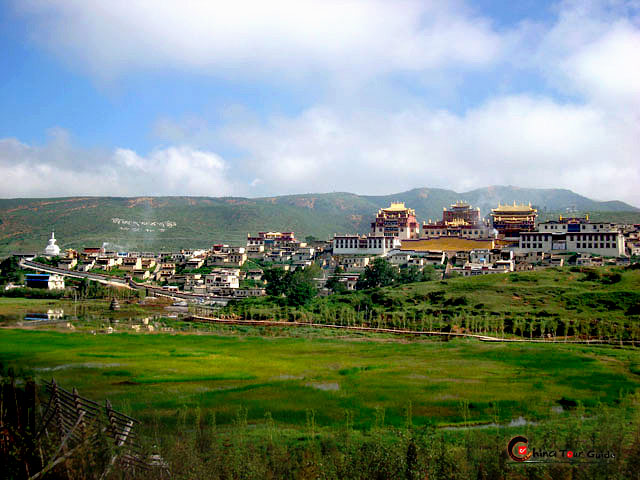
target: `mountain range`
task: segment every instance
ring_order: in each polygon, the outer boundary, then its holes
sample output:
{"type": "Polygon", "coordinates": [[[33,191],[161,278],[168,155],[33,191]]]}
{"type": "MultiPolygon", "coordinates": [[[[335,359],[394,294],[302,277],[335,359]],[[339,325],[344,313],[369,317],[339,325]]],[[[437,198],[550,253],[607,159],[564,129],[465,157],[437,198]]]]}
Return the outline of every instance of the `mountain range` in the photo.
{"type": "Polygon", "coordinates": [[[419,188],[391,195],[371,196],[348,193],[329,193],[290,195],[258,198],[224,197],[76,197],[58,198],[0,199],[0,255],[18,251],[39,251],[43,249],[51,232],[55,231],[58,244],[63,248],[78,248],[106,243],[119,250],[153,250],[206,247],[216,243],[243,244],[248,233],[267,230],[294,231],[299,238],[309,235],[324,239],[335,233],[366,233],[379,208],[387,207],[393,201],[401,201],[415,210],[419,221],[439,220],[443,209],[458,200],[466,201],[486,215],[500,203],[530,203],[538,209],[542,217],[571,210],[608,218],[614,221],[640,222],[640,209],[619,201],[598,202],[565,189],[535,189],[510,186],[493,186],[462,193],[436,188],[419,188]]]}

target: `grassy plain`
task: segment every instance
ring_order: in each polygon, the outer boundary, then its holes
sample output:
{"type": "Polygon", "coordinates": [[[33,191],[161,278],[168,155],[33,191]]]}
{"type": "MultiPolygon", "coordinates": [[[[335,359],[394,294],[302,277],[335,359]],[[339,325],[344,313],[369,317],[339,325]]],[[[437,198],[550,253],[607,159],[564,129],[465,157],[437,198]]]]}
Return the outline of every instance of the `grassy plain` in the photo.
{"type": "Polygon", "coordinates": [[[424,282],[315,298],[308,306],[295,308],[282,305],[282,299],[271,297],[251,298],[226,307],[228,311],[243,318],[260,319],[276,318],[281,319],[310,320],[315,322],[361,324],[376,326],[430,330],[448,329],[478,333],[491,333],[499,336],[505,333],[519,336],[539,338],[543,335],[574,335],[581,334],[596,338],[640,340],[640,270],[620,267],[579,268],[575,266],[534,271],[472,277],[461,277],[438,281],[424,282]]]}
{"type": "Polygon", "coordinates": [[[164,424],[173,425],[180,409],[198,407],[202,413],[215,412],[218,424],[231,423],[240,408],[246,409],[249,422],[262,423],[268,411],[279,425],[303,426],[311,411],[318,426],[334,427],[342,424],[348,411],[355,428],[368,429],[384,411],[385,424],[395,426],[405,425],[408,407],[415,425],[472,422],[507,421],[522,416],[532,420],[553,416],[551,408],[581,402],[589,409],[600,403],[614,405],[640,385],[640,352],[632,349],[553,344],[491,344],[462,339],[444,342],[430,340],[410,341],[379,336],[335,338],[316,338],[270,336],[269,330],[248,328],[226,330],[199,335],[173,334],[113,334],[63,333],[59,331],[0,329],[0,362],[43,379],[54,377],[65,388],[77,387],[84,396],[101,401],[108,398],[118,407],[142,419],[158,418],[164,424]],[[468,401],[468,410],[461,408],[468,401]]]}

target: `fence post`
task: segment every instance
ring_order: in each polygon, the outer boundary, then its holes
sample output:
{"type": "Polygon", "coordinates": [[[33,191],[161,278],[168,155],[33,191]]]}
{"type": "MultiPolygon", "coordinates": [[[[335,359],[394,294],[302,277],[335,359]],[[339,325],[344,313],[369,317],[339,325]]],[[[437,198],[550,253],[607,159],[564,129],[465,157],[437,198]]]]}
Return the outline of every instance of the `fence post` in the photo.
{"type": "Polygon", "coordinates": [[[80,421],[79,428],[83,436],[86,431],[86,423],[84,419],[84,415],[86,412],[82,407],[82,405],[80,401],[80,397],[76,388],[74,387],[72,392],[74,401],[74,405],[76,412],[77,417],[80,421]]]}

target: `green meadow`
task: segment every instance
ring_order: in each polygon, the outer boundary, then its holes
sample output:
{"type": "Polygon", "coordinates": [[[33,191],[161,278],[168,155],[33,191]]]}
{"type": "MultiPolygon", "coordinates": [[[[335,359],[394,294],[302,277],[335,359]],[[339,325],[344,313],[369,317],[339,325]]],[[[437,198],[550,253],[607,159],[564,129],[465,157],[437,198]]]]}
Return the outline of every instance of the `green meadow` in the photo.
{"type": "Polygon", "coordinates": [[[446,341],[393,338],[380,335],[329,337],[298,332],[298,337],[264,335],[264,330],[249,328],[220,330],[202,334],[92,334],[85,332],[65,333],[52,330],[0,329],[0,362],[41,380],[53,378],[66,389],[76,388],[85,396],[101,402],[108,398],[118,408],[148,422],[155,419],[168,426],[174,425],[179,411],[196,409],[203,414],[214,412],[219,425],[232,423],[239,410],[245,411],[248,423],[263,423],[266,415],[283,427],[304,426],[311,411],[318,427],[338,427],[348,414],[356,429],[367,430],[383,419],[386,426],[403,426],[408,420],[415,425],[443,425],[499,421],[506,422],[521,416],[536,422],[556,415],[559,407],[569,408],[582,404],[587,410],[617,403],[640,386],[640,352],[636,349],[617,349],[612,347],[552,344],[495,344],[466,339],[446,341]]]}
{"type": "Polygon", "coordinates": [[[451,331],[531,338],[573,336],[611,341],[640,341],[640,270],[635,267],[567,267],[506,274],[451,278],[446,280],[414,283],[315,298],[305,306],[292,306],[284,304],[283,299],[275,297],[257,297],[229,304],[225,309],[228,314],[241,318],[294,320],[407,329],[451,331]]]}

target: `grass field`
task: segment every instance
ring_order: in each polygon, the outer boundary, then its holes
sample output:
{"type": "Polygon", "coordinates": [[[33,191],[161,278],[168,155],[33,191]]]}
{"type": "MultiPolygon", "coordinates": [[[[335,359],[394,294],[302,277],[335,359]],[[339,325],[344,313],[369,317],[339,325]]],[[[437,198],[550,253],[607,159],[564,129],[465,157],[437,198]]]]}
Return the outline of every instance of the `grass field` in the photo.
{"type": "Polygon", "coordinates": [[[116,406],[143,419],[158,418],[168,426],[176,420],[177,411],[183,407],[215,412],[218,424],[231,423],[239,408],[246,409],[249,422],[262,422],[268,411],[279,425],[302,426],[312,410],[318,425],[332,427],[342,424],[347,411],[352,415],[355,428],[367,429],[384,413],[385,425],[404,425],[409,408],[414,425],[459,423],[466,420],[472,422],[507,421],[520,416],[534,420],[550,417],[553,407],[581,402],[589,409],[600,402],[613,405],[640,385],[640,351],[572,345],[488,344],[470,340],[456,340],[448,342],[395,340],[380,336],[361,338],[299,338],[256,336],[257,330],[248,328],[243,333],[216,335],[124,334],[96,335],[38,330],[4,329],[0,331],[0,359],[4,365],[24,370],[41,379],[55,378],[65,388],[77,387],[84,396],[100,401],[109,398],[116,406]]]}
{"type": "Polygon", "coordinates": [[[474,277],[465,277],[395,286],[316,298],[306,307],[283,307],[281,299],[270,297],[251,298],[226,307],[228,311],[241,317],[253,319],[285,318],[323,323],[355,324],[424,330],[441,329],[501,335],[505,333],[519,336],[539,338],[544,335],[582,335],[596,338],[640,340],[640,270],[618,267],[583,268],[565,267],[526,272],[474,277]]]}

